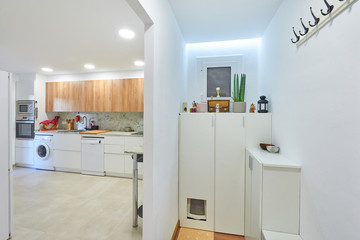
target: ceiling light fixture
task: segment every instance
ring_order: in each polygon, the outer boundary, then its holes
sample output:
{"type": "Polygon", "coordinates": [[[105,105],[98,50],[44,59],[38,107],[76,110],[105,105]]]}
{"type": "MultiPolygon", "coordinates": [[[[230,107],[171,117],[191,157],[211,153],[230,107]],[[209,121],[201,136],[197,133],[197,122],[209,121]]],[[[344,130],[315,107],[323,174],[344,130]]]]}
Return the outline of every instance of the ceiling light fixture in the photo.
{"type": "Polygon", "coordinates": [[[122,29],[119,31],[119,35],[124,38],[127,39],[133,39],[135,37],[135,33],[133,31],[126,29],[122,29]]]}
{"type": "Polygon", "coordinates": [[[139,66],[144,66],[144,62],[142,61],[136,61],[135,60],[134,65],[139,66]]]}
{"type": "Polygon", "coordinates": [[[46,72],[53,72],[53,69],[46,67],[44,67],[40,69],[43,71],[46,72]]]}
{"type": "Polygon", "coordinates": [[[91,64],[86,64],[85,63],[84,68],[89,69],[95,69],[95,66],[91,64]]]}

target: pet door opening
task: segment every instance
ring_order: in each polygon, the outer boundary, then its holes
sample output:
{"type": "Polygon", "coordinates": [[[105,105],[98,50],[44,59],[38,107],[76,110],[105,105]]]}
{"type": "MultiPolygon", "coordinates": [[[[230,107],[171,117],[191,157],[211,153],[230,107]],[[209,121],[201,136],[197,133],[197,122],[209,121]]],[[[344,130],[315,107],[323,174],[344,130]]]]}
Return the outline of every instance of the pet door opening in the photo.
{"type": "Polygon", "coordinates": [[[206,200],[192,199],[188,198],[187,201],[187,218],[190,219],[204,221],[206,221],[206,200]]]}

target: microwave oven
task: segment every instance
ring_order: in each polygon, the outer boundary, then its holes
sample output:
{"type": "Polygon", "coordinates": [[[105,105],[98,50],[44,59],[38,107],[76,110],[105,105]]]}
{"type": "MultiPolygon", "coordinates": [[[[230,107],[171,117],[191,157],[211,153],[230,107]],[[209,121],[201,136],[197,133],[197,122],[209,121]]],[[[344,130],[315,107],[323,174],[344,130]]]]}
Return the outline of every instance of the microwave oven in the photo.
{"type": "Polygon", "coordinates": [[[31,100],[19,100],[17,101],[16,102],[16,120],[19,121],[34,121],[34,116],[35,116],[34,112],[35,110],[35,101],[31,100]]]}

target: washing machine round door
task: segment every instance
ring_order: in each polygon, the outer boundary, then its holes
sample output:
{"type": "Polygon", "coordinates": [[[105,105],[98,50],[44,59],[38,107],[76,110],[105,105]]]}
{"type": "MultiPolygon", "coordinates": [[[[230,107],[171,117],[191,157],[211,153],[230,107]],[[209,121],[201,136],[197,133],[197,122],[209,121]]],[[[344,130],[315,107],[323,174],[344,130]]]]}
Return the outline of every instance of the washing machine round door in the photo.
{"type": "Polygon", "coordinates": [[[38,145],[36,149],[36,154],[39,159],[46,160],[44,159],[48,158],[49,154],[50,154],[50,150],[47,144],[43,143],[42,143],[38,145]]]}

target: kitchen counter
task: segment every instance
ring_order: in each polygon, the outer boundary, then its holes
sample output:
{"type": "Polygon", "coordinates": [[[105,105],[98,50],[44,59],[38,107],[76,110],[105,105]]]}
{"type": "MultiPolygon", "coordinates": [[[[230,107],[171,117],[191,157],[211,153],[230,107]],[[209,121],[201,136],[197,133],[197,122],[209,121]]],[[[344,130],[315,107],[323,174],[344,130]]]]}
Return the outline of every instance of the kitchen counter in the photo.
{"type": "MultiPolygon", "coordinates": [[[[59,134],[80,134],[86,132],[84,133],[89,133],[93,130],[81,131],[83,130],[75,130],[57,129],[59,130],[47,131],[35,131],[35,134],[40,135],[59,134]]],[[[101,133],[95,134],[91,134],[92,135],[93,135],[100,136],[98,135],[105,136],[122,136],[137,137],[141,137],[143,136],[143,132],[130,132],[114,131],[108,130],[108,132],[101,133]]],[[[89,134],[87,134],[87,135],[91,135],[89,134]]]]}
{"type": "Polygon", "coordinates": [[[102,133],[99,135],[110,136],[130,136],[141,137],[143,136],[143,132],[128,132],[116,131],[112,131],[110,132],[102,133]]]}

